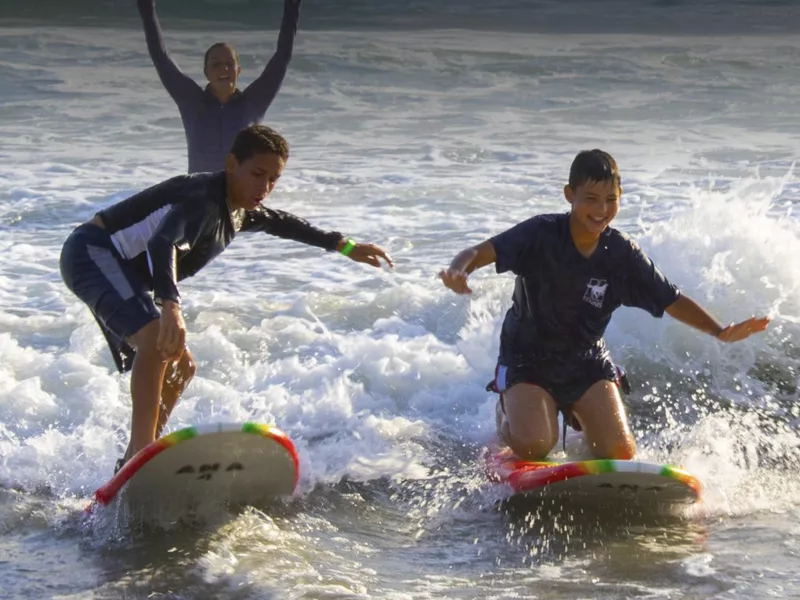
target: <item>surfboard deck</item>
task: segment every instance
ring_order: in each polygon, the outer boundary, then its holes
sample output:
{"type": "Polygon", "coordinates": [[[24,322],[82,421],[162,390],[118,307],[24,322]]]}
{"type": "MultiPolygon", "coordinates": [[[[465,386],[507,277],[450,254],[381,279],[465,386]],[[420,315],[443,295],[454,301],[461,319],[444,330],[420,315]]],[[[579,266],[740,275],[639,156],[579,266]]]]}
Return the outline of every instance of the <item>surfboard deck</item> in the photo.
{"type": "Polygon", "coordinates": [[[257,422],[208,424],[181,429],[159,439],[144,448],[126,463],[106,484],[97,489],[87,511],[91,513],[102,507],[114,505],[132,515],[145,516],[155,513],[181,516],[194,514],[204,508],[211,510],[224,506],[253,504],[293,494],[299,477],[299,462],[294,444],[282,430],[257,422]]]}
{"type": "Polygon", "coordinates": [[[550,499],[565,503],[599,503],[610,504],[625,500],[627,507],[632,504],[641,505],[687,507],[699,502],[701,498],[701,483],[696,477],[676,466],[630,460],[527,461],[517,458],[508,448],[500,449],[490,449],[485,456],[486,473],[491,481],[509,486],[512,496],[522,495],[532,499],[550,499]]]}

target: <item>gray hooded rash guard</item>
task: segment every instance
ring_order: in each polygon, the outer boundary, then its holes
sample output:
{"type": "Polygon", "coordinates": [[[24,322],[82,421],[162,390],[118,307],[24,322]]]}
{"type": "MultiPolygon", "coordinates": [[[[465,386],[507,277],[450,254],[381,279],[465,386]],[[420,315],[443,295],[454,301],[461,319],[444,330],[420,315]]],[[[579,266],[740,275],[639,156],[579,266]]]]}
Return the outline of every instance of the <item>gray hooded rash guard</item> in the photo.
{"type": "Polygon", "coordinates": [[[215,172],[224,168],[225,159],[238,132],[251,124],[260,123],[279,90],[285,77],[292,54],[299,16],[300,0],[285,0],[283,17],[278,39],[277,50],[260,75],[243,91],[236,90],[233,96],[223,105],[206,86],[204,90],[191,78],[183,73],[167,52],[155,8],[155,0],[138,0],[138,7],[143,23],[149,53],[162,83],[178,107],[184,127],[188,146],[188,172],[215,172]]]}

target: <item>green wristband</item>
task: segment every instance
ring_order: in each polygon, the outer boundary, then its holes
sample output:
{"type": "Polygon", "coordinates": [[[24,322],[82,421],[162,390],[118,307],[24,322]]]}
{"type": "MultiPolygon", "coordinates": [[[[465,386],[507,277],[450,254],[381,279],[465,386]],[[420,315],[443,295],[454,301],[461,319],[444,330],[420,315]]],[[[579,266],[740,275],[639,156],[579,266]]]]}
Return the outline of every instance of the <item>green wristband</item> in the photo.
{"type": "Polygon", "coordinates": [[[340,253],[346,256],[348,256],[356,245],[356,242],[351,238],[347,238],[345,244],[341,250],[340,253]]]}

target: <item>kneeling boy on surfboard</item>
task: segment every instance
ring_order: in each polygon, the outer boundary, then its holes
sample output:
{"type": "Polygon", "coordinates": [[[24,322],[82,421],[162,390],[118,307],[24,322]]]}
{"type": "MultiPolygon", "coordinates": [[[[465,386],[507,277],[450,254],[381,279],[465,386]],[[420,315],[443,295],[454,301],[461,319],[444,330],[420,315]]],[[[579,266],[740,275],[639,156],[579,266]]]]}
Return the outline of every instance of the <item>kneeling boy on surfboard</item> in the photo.
{"type": "Polygon", "coordinates": [[[237,135],[222,172],[176,176],[98,212],[92,219],[76,228],[64,244],[59,265],[66,286],[89,306],[104,334],[120,373],[131,371],[132,425],[130,443],[116,469],[159,436],[173,408],[195,372],[194,361],[185,345],[186,330],[181,311],[177,282],[195,274],[226,249],[239,231],[258,231],[344,254],[354,261],[380,267],[380,258],[394,266],[385,251],[374,245],[357,243],[335,231],[324,231],[291,214],[262,205],[284,170],[290,152],[286,140],[275,131],[263,125],[250,125],[237,135]]]}
{"type": "Polygon", "coordinates": [[[602,338],[613,312],[622,305],[641,308],[659,319],[665,313],[724,342],[737,342],[768,328],[769,318],[754,318],[724,327],[694,301],[680,292],[655,266],[634,241],[609,225],[618,212],[622,188],[617,162],[607,153],[596,149],[579,153],[574,159],[564,193],[571,206],[570,213],[537,215],[455,256],[448,269],[439,273],[444,285],[459,294],[469,294],[468,274],[494,262],[498,273],[512,271],[516,276],[513,304],[507,313],[501,331],[498,362],[492,388],[501,395],[496,409],[499,438],[520,458],[539,461],[547,456],[558,441],[558,411],[562,412],[566,421],[583,430],[590,449],[596,458],[633,459],[636,449],[618,389],[618,371],[602,338]]]}

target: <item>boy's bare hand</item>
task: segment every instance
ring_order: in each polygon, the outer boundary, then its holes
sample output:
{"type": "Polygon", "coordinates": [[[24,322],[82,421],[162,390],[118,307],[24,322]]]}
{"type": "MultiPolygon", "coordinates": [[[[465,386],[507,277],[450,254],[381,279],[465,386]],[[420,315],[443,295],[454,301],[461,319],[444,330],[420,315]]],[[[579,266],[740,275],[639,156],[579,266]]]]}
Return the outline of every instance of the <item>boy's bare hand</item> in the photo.
{"type": "Polygon", "coordinates": [[[467,272],[450,269],[440,271],[439,275],[446,287],[458,294],[470,294],[473,292],[467,284],[468,276],[467,272]]]}
{"type": "Polygon", "coordinates": [[[171,301],[163,301],[159,332],[157,343],[157,348],[161,354],[162,358],[167,361],[179,359],[183,353],[185,348],[186,336],[186,330],[185,325],[179,305],[171,301]]]}
{"type": "Polygon", "coordinates": [[[348,255],[349,258],[357,262],[368,264],[377,267],[381,267],[380,259],[384,260],[388,266],[393,268],[394,264],[389,255],[384,250],[377,246],[372,244],[366,244],[356,243],[348,255]]]}
{"type": "Polygon", "coordinates": [[[731,324],[721,331],[717,336],[721,341],[729,343],[743,340],[756,333],[762,332],[766,330],[771,319],[768,317],[754,317],[737,324],[731,324]]]}

